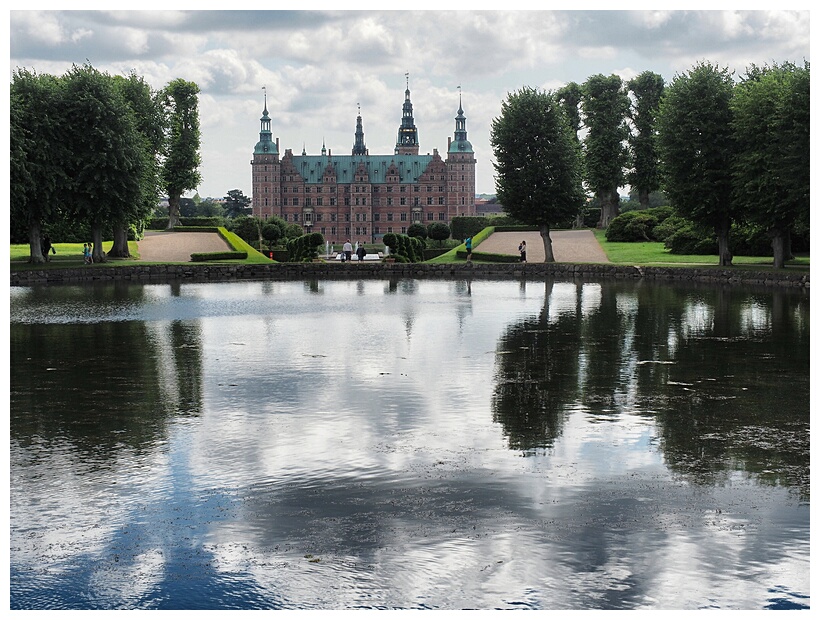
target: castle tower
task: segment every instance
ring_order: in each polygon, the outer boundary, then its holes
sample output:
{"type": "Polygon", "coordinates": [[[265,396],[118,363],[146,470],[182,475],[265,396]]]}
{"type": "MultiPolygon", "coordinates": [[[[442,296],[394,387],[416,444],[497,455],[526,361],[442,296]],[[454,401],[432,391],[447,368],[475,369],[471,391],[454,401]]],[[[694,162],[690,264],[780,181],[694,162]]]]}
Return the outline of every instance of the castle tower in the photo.
{"type": "Polygon", "coordinates": [[[359,106],[359,113],[357,117],[357,125],[355,135],[355,140],[352,152],[352,155],[368,155],[368,151],[365,145],[362,119],[359,106]]]}
{"type": "Polygon", "coordinates": [[[280,187],[280,169],[278,141],[273,141],[271,129],[271,120],[268,114],[265,91],[263,112],[260,122],[259,142],[255,145],[252,162],[252,214],[257,217],[265,218],[280,214],[281,208],[279,203],[280,187]]]}
{"type": "Polygon", "coordinates": [[[467,139],[466,120],[462,107],[461,94],[459,85],[459,106],[455,122],[455,130],[453,139],[448,138],[448,152],[446,161],[448,174],[448,189],[447,193],[448,219],[462,215],[475,215],[475,180],[476,162],[472,145],[467,139]]]}
{"type": "Polygon", "coordinates": [[[405,100],[403,105],[402,120],[401,125],[398,131],[398,137],[395,150],[395,154],[399,155],[403,154],[418,155],[419,151],[418,132],[413,120],[413,107],[410,100],[409,79],[409,74],[405,74],[407,83],[407,87],[405,93],[405,100]]]}

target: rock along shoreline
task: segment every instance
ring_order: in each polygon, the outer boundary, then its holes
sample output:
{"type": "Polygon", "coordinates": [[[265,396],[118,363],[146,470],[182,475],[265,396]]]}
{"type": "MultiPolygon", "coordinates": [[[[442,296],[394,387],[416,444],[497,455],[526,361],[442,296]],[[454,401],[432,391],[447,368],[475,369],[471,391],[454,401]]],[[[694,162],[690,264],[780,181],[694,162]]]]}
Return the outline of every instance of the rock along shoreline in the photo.
{"type": "Polygon", "coordinates": [[[805,271],[790,273],[786,271],[758,271],[741,268],[652,267],[581,263],[512,263],[482,264],[470,263],[442,264],[410,263],[355,263],[342,264],[323,262],[305,263],[235,264],[213,264],[201,263],[158,265],[99,265],[60,269],[11,271],[10,285],[23,287],[56,284],[76,284],[111,281],[129,281],[153,283],[169,281],[206,282],[223,282],[247,280],[360,279],[433,278],[446,279],[461,278],[542,280],[550,277],[559,280],[639,279],[656,282],[694,282],[715,285],[744,285],[809,289],[809,273],[805,271]]]}

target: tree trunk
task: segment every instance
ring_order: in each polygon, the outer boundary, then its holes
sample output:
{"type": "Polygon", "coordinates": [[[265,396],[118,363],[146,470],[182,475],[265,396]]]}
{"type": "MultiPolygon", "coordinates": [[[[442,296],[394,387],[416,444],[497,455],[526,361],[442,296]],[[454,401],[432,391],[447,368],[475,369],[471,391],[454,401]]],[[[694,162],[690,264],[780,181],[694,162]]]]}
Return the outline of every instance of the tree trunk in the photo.
{"type": "Polygon", "coordinates": [[[773,252],[773,267],[778,269],[785,267],[785,262],[789,259],[788,255],[789,251],[788,232],[778,228],[774,228],[769,230],[773,252]]]}
{"type": "Polygon", "coordinates": [[[180,224],[180,213],[179,206],[180,196],[178,195],[169,196],[169,221],[166,230],[171,230],[180,224]]]}
{"type": "Polygon", "coordinates": [[[46,262],[43,254],[41,242],[42,238],[42,229],[39,221],[32,220],[29,226],[30,254],[29,263],[39,264],[46,262]]]}
{"type": "Polygon", "coordinates": [[[598,195],[601,208],[601,213],[598,225],[598,229],[605,229],[618,214],[619,208],[619,196],[617,190],[606,192],[600,192],[598,195]]]}
{"type": "Polygon", "coordinates": [[[108,253],[109,256],[121,258],[126,258],[130,257],[130,253],[128,245],[127,230],[125,226],[121,226],[115,225],[113,230],[114,240],[112,248],[108,253]]]}
{"type": "Polygon", "coordinates": [[[649,190],[640,188],[638,191],[639,204],[641,205],[641,209],[645,209],[649,208],[649,190]]]}
{"type": "Polygon", "coordinates": [[[545,262],[555,262],[550,234],[550,229],[548,225],[541,225],[539,230],[544,246],[545,258],[545,262]]]}
{"type": "Polygon", "coordinates": [[[729,237],[730,225],[728,219],[725,219],[720,226],[716,227],[716,231],[718,243],[719,263],[720,266],[731,266],[732,264],[733,256],[729,248],[729,237]]]}
{"type": "Polygon", "coordinates": [[[106,256],[102,249],[102,225],[93,222],[91,228],[92,246],[93,244],[92,253],[92,258],[94,263],[101,263],[106,261],[106,256]]]}

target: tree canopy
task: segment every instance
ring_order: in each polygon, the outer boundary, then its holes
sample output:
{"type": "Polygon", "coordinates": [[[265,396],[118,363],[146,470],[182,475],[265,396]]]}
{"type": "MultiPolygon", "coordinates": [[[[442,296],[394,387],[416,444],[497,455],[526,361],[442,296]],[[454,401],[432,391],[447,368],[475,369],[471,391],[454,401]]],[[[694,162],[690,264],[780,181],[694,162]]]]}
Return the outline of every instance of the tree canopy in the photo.
{"type": "Polygon", "coordinates": [[[578,213],[584,198],[581,180],[581,160],[577,140],[563,108],[552,93],[525,88],[510,94],[502,104],[501,115],[493,120],[491,128],[491,144],[495,155],[496,185],[498,199],[504,206],[505,211],[514,218],[529,225],[538,226],[544,243],[546,262],[554,261],[549,230],[551,225],[571,219],[578,213]]]}

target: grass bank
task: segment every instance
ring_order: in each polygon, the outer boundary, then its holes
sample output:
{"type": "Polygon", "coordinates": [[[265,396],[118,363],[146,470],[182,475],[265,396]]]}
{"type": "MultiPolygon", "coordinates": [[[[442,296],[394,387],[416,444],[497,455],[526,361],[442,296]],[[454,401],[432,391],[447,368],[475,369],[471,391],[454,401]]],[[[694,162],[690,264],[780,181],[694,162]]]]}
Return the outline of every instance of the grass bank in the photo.
{"type": "MultiPolygon", "coordinates": [[[[673,254],[660,242],[611,242],[607,240],[605,230],[596,229],[592,231],[611,263],[616,264],[647,266],[658,266],[719,267],[719,259],[718,255],[693,255],[673,254]]],[[[735,256],[733,260],[733,267],[773,267],[773,257],[765,257],[735,256]]],[[[809,256],[799,256],[786,264],[790,267],[809,269],[809,256]]]]}

